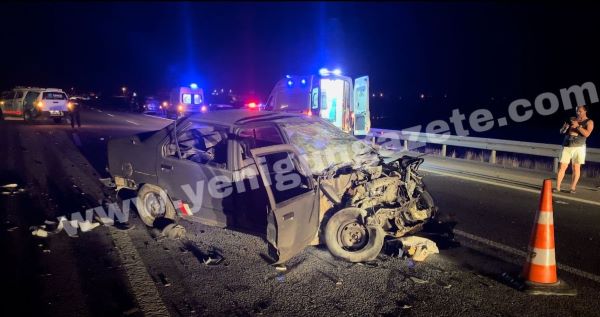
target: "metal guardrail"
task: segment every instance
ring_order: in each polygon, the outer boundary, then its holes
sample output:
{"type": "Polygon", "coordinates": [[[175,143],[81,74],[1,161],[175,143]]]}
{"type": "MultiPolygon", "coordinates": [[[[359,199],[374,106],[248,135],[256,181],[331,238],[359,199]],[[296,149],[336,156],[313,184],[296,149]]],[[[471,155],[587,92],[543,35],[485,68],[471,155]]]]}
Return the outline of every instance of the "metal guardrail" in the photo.
{"type": "MultiPolygon", "coordinates": [[[[442,144],[441,156],[446,156],[446,145],[487,150],[491,150],[490,161],[492,164],[496,163],[496,157],[497,151],[503,152],[534,155],[554,158],[554,173],[558,168],[558,159],[562,146],[554,144],[537,143],[516,141],[497,139],[435,134],[410,131],[403,131],[383,129],[371,128],[368,136],[374,141],[378,138],[402,140],[404,149],[409,150],[408,142],[442,144]]],[[[587,148],[586,161],[595,162],[600,162],[600,148],[587,148]]]]}

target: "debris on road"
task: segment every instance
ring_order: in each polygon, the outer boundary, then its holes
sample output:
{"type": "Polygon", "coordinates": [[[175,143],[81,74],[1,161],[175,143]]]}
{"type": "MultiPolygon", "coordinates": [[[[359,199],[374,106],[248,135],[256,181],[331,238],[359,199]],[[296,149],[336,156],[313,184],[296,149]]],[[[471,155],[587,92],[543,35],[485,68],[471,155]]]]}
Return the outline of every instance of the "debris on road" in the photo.
{"type": "Polygon", "coordinates": [[[82,232],[87,232],[92,230],[101,225],[97,222],[84,221],[79,223],[79,228],[80,228],[82,232]]]}
{"type": "Polygon", "coordinates": [[[278,271],[287,271],[287,267],[284,265],[279,265],[274,268],[278,271]]]}
{"type": "Polygon", "coordinates": [[[431,240],[425,238],[414,236],[409,236],[407,237],[403,237],[398,239],[402,242],[404,249],[413,260],[419,262],[423,261],[431,254],[438,254],[439,250],[436,244],[431,240]]]}
{"type": "Polygon", "coordinates": [[[158,275],[160,279],[162,284],[166,287],[170,286],[171,284],[171,283],[166,277],[163,273],[159,273],[158,275]]]}
{"type": "Polygon", "coordinates": [[[215,255],[211,256],[210,255],[205,259],[202,261],[205,263],[203,264],[212,266],[217,265],[223,261],[224,259],[223,257],[219,255],[215,255]]]}
{"type": "Polygon", "coordinates": [[[425,284],[429,282],[426,280],[421,279],[413,276],[410,277],[410,278],[414,283],[419,284],[425,284]]]}
{"type": "Polygon", "coordinates": [[[116,188],[116,184],[113,182],[111,178],[100,178],[99,180],[105,187],[112,188],[116,188]]]}
{"type": "Polygon", "coordinates": [[[41,237],[43,238],[47,238],[48,236],[48,232],[46,230],[42,229],[37,229],[33,231],[32,230],[32,235],[35,236],[41,237]]]}
{"type": "Polygon", "coordinates": [[[12,195],[13,195],[25,192],[25,189],[23,188],[18,188],[18,185],[14,183],[10,183],[12,184],[8,184],[0,186],[0,188],[6,189],[0,194],[7,196],[12,195]]]}
{"type": "Polygon", "coordinates": [[[183,226],[172,223],[168,225],[162,230],[161,235],[167,237],[171,239],[178,239],[185,238],[186,234],[186,230],[183,226]]]}

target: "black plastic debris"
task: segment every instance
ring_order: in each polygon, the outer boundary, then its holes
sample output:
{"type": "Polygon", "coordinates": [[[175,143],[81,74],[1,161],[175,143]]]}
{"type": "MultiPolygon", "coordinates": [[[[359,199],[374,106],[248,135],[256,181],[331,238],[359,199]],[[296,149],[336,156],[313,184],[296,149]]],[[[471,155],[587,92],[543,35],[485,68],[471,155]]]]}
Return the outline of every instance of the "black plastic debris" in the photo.
{"type": "Polygon", "coordinates": [[[525,289],[525,284],[523,280],[519,278],[516,278],[512,276],[506,272],[505,272],[500,275],[500,281],[506,285],[513,288],[518,290],[521,291],[525,289]]]}
{"type": "Polygon", "coordinates": [[[159,273],[158,276],[162,284],[166,287],[167,287],[171,285],[171,283],[163,273],[159,273]]]}

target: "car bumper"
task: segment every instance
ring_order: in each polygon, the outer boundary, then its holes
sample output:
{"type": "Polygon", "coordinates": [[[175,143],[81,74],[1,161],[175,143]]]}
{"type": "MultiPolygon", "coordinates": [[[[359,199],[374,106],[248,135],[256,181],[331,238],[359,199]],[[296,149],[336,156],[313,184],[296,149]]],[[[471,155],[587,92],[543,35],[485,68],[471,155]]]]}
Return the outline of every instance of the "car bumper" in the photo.
{"type": "Polygon", "coordinates": [[[42,111],[38,112],[38,117],[47,118],[60,118],[64,117],[68,115],[68,111],[62,110],[49,110],[45,111],[42,111]]]}

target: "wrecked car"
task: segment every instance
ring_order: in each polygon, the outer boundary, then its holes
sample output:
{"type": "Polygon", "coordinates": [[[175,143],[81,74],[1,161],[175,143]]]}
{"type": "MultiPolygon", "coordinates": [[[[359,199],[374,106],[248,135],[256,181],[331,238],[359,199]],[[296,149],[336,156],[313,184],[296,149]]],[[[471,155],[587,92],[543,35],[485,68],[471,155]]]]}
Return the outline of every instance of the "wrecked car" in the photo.
{"type": "Polygon", "coordinates": [[[137,191],[136,207],[141,220],[152,227],[158,219],[184,217],[209,225],[255,232],[267,239],[270,253],[278,263],[284,263],[309,245],[325,244],[334,256],[353,262],[370,261],[378,255],[386,237],[401,237],[419,230],[436,215],[436,207],[417,170],[423,159],[415,157],[382,155],[382,150],[345,133],[323,119],[299,114],[237,110],[229,110],[183,117],[160,130],[112,140],[108,144],[108,168],[118,189],[127,188],[137,191]]]}

